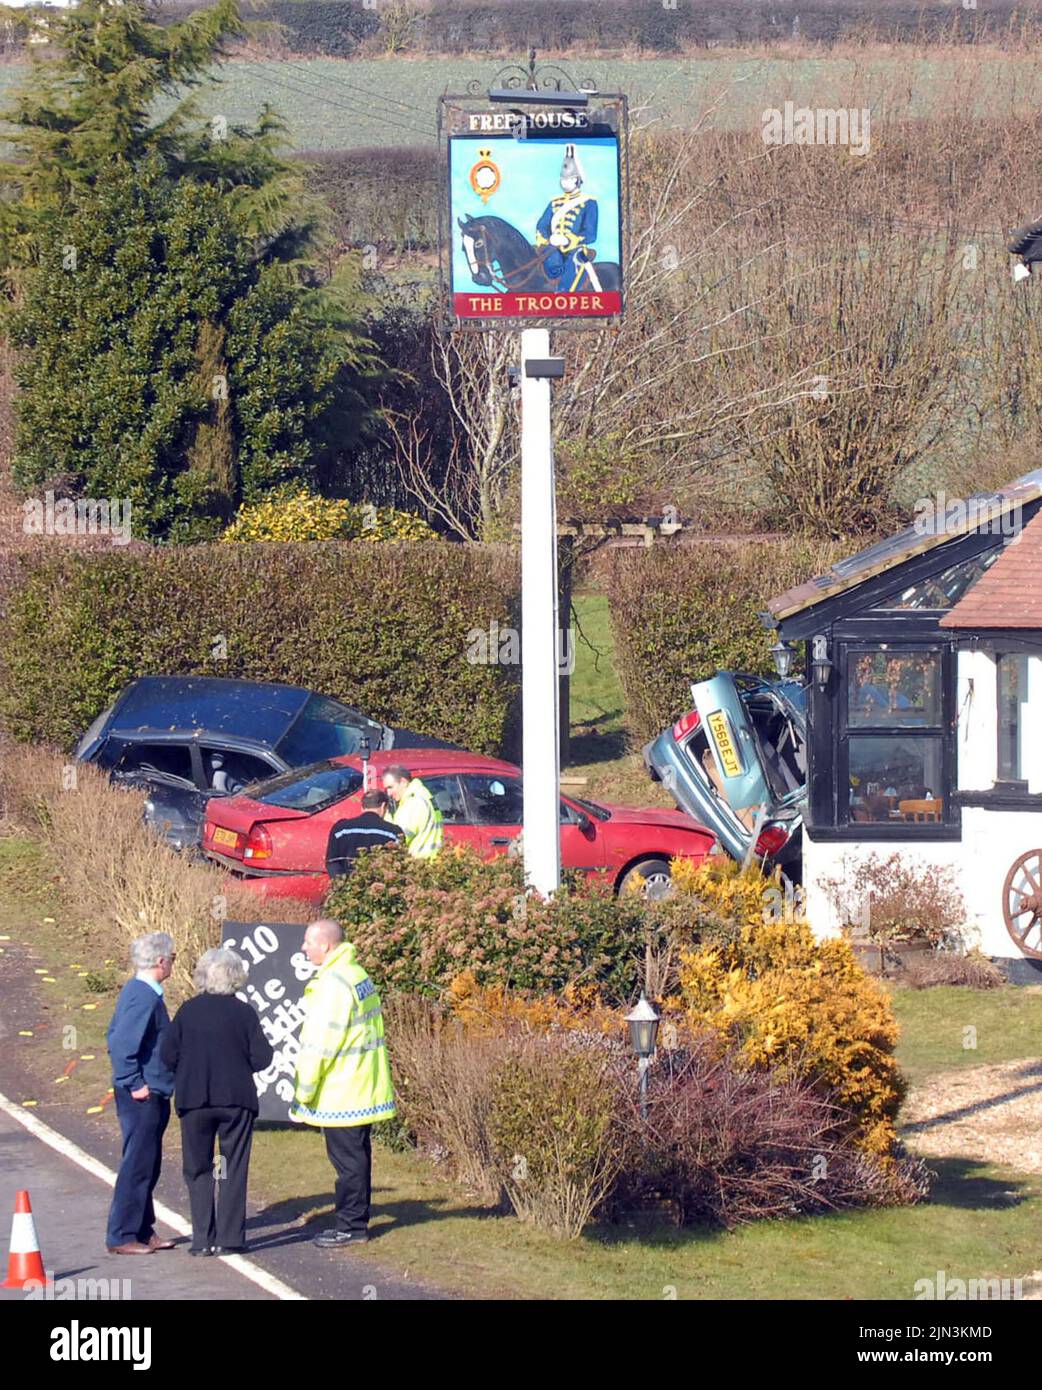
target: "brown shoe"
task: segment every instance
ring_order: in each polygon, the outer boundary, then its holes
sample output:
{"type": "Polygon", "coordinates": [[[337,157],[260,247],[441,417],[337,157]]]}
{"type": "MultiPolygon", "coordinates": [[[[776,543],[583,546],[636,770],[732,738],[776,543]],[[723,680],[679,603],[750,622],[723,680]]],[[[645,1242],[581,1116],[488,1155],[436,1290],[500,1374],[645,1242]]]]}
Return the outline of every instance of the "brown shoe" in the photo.
{"type": "Polygon", "coordinates": [[[108,1253],[122,1255],[149,1255],[153,1252],[153,1248],[150,1244],[145,1244],[135,1241],[131,1241],[118,1246],[107,1246],[108,1253]]]}
{"type": "Polygon", "coordinates": [[[175,1242],[171,1240],[162,1240],[155,1233],[149,1238],[148,1245],[151,1251],[167,1250],[171,1250],[175,1248],[175,1242]]]}

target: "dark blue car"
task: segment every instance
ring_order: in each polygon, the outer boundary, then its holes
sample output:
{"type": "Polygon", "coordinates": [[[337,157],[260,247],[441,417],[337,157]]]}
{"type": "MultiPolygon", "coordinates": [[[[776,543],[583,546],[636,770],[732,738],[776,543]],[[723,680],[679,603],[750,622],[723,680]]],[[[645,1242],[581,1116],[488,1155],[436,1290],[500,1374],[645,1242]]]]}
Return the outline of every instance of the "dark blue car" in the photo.
{"type": "Polygon", "coordinates": [[[132,681],[109,708],[97,717],[79,741],[74,757],[106,769],[117,784],[146,790],[145,818],[178,850],[198,845],[207,802],[214,796],[235,794],[248,784],[330,757],[400,748],[448,746],[435,739],[386,725],[332,698],[304,688],[282,684],[193,676],[145,676],[132,681]]]}

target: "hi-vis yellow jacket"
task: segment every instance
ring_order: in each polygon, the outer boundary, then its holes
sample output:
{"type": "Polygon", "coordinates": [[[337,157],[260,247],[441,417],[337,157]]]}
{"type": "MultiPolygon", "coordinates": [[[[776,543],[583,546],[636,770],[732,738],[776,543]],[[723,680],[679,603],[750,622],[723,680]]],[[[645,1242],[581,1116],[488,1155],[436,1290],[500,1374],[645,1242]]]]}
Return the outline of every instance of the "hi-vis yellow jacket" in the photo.
{"type": "Polygon", "coordinates": [[[364,969],[358,964],[354,946],[346,941],[332,952],[307,985],[304,995],[305,1013],[302,1025],[291,1115],[304,1123],[320,1127],[347,1127],[387,1120],[396,1114],[379,994],[364,969]]]}
{"type": "Polygon", "coordinates": [[[419,778],[411,778],[400,801],[395,808],[392,817],[393,823],[404,831],[406,849],[412,857],[430,857],[437,853],[443,842],[443,818],[441,812],[434,802],[430,791],[419,778]]]}

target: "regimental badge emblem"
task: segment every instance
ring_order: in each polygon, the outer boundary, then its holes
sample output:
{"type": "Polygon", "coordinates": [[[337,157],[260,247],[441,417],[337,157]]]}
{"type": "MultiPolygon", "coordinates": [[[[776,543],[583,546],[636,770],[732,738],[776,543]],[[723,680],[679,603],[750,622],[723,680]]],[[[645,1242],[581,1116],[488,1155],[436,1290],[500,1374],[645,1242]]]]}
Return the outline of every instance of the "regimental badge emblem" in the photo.
{"type": "Polygon", "coordinates": [[[491,150],[486,148],[478,151],[479,158],[470,170],[469,181],[474,191],[486,205],[501,183],[501,171],[491,158],[491,150]]]}

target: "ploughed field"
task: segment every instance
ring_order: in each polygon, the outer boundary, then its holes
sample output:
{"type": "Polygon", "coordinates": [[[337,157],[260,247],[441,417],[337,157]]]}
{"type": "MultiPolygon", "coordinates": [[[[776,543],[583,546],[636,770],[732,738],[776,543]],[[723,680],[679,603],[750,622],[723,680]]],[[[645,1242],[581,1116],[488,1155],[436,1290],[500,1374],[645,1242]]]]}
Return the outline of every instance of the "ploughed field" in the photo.
{"type": "MultiPolygon", "coordinates": [[[[639,119],[691,126],[697,122],[729,130],[762,129],[764,110],[782,109],[788,100],[798,106],[869,109],[876,130],[888,121],[954,110],[992,115],[1036,109],[1042,100],[1042,57],[967,51],[921,58],[863,50],[850,57],[784,58],[739,57],[630,60],[568,59],[563,65],[579,84],[591,78],[601,91],[626,91],[639,119]]],[[[496,59],[391,59],[367,61],[301,57],[289,60],[233,59],[221,68],[222,84],[196,93],[200,111],[208,118],[223,116],[229,124],[255,121],[264,102],[274,106],[286,121],[288,141],[295,149],[328,150],[358,147],[435,144],[435,105],[442,92],[464,92],[469,81],[489,85],[503,64],[496,59]]],[[[28,71],[28,64],[0,65],[0,106],[28,71]]]]}

